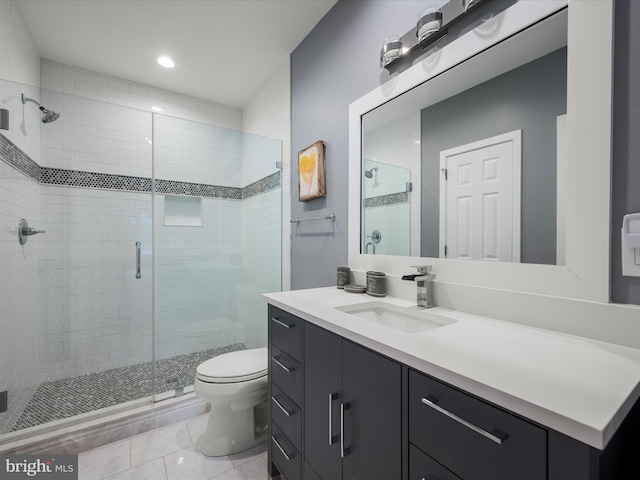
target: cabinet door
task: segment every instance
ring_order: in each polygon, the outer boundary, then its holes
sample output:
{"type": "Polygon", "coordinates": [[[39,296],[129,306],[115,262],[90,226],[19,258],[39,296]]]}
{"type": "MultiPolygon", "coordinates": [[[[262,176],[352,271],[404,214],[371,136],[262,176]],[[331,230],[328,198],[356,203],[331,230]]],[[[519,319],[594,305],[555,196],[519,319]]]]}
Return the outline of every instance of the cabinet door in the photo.
{"type": "Polygon", "coordinates": [[[362,479],[374,479],[395,480],[401,478],[402,470],[401,365],[364,348],[345,340],[343,347],[344,434],[343,480],[362,479]]]}
{"type": "Polygon", "coordinates": [[[323,480],[340,480],[342,476],[342,467],[340,453],[339,427],[342,384],[342,338],[307,322],[304,327],[304,366],[305,370],[304,391],[304,451],[305,459],[323,480]]]}

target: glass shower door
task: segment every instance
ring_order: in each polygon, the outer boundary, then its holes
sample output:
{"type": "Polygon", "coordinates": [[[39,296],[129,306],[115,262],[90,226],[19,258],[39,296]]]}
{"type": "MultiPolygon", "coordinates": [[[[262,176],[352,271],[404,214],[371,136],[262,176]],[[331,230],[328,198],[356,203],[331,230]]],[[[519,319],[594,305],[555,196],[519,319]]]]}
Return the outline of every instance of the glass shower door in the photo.
{"type": "Polygon", "coordinates": [[[266,307],[259,294],[281,289],[281,206],[280,172],[275,163],[281,160],[281,145],[279,141],[197,122],[154,114],[154,168],[155,186],[154,203],[156,400],[191,391],[197,365],[222,353],[266,345],[266,307]]]}

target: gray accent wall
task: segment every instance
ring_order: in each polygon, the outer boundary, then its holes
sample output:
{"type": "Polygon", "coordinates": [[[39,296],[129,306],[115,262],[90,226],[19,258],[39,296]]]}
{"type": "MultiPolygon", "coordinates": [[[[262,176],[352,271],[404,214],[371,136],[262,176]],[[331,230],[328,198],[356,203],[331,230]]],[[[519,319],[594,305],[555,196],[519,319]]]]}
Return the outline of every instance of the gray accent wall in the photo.
{"type": "Polygon", "coordinates": [[[422,1],[340,0],[326,15],[291,55],[292,133],[291,218],[335,214],[336,222],[324,221],[305,222],[292,226],[291,251],[292,289],[336,285],[336,267],[347,265],[348,249],[347,237],[348,223],[348,105],[386,81],[390,75],[379,67],[379,54],[384,38],[393,34],[403,34],[415,24],[418,15],[425,6],[422,1]],[[306,202],[298,202],[298,187],[297,152],[319,140],[326,141],[326,174],[327,196],[306,202]]]}
{"type": "MultiPolygon", "coordinates": [[[[402,34],[408,30],[423,7],[423,2],[387,0],[340,0],[327,14],[291,55],[292,127],[292,218],[336,213],[335,225],[322,222],[307,222],[292,230],[291,262],[292,274],[292,288],[297,289],[331,285],[335,283],[336,267],[347,263],[347,173],[348,151],[348,105],[387,80],[388,73],[379,69],[379,52],[383,38],[395,33],[402,34]],[[327,197],[304,203],[298,201],[296,152],[318,140],[327,142],[327,197]]],[[[620,227],[623,214],[640,210],[640,3],[634,0],[616,1],[614,129],[612,244],[612,301],[640,304],[640,278],[622,277],[620,263],[620,227]]]]}
{"type": "Polygon", "coordinates": [[[556,118],[566,113],[566,47],[545,56],[422,110],[421,120],[422,136],[422,230],[422,256],[439,257],[439,206],[440,152],[455,147],[516,130],[522,130],[521,262],[525,263],[556,264],[556,131],[556,118]]]}
{"type": "Polygon", "coordinates": [[[614,78],[613,147],[612,192],[611,280],[611,298],[613,302],[640,304],[640,277],[627,277],[621,275],[621,231],[622,219],[625,214],[640,212],[640,1],[634,0],[615,1],[615,42],[614,59],[615,63],[614,78]]]}

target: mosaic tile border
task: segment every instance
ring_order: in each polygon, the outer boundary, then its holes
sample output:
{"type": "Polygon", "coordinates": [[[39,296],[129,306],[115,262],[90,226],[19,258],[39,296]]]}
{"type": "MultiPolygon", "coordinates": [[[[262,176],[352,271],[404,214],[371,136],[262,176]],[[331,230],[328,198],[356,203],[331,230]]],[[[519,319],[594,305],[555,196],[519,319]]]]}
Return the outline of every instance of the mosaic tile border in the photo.
{"type": "Polygon", "coordinates": [[[23,173],[30,178],[39,183],[41,183],[41,167],[6,137],[0,133],[0,158],[6,163],[23,173]]]}
{"type": "Polygon", "coordinates": [[[400,192],[397,193],[368,198],[364,199],[364,208],[371,208],[376,207],[393,205],[407,203],[409,202],[409,197],[408,192],[400,192]]]}
{"type": "Polygon", "coordinates": [[[41,167],[41,183],[50,185],[67,186],[133,191],[138,192],[151,192],[151,178],[106,174],[82,171],[50,168],[46,167],[41,167]]]}
{"type": "MultiPolygon", "coordinates": [[[[17,147],[7,138],[0,134],[0,159],[17,169],[38,183],[50,185],[119,190],[148,193],[152,191],[152,178],[109,174],[83,171],[41,167],[17,147]]],[[[281,187],[281,172],[279,171],[242,188],[158,179],[155,188],[156,193],[241,200],[281,187]]]]}

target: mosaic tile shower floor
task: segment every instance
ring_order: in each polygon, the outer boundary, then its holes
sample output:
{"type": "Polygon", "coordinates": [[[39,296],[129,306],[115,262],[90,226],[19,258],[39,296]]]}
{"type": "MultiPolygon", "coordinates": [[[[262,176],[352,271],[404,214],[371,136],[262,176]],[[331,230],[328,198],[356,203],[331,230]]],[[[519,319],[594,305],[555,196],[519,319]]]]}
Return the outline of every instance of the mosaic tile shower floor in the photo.
{"type": "MultiPolygon", "coordinates": [[[[150,396],[152,391],[152,361],[146,363],[112,369],[97,373],[42,383],[38,386],[10,431],[16,431],[108,407],[150,396]]],[[[242,343],[173,357],[156,362],[156,394],[193,384],[197,366],[206,360],[225,353],[247,349],[242,343]]]]}

